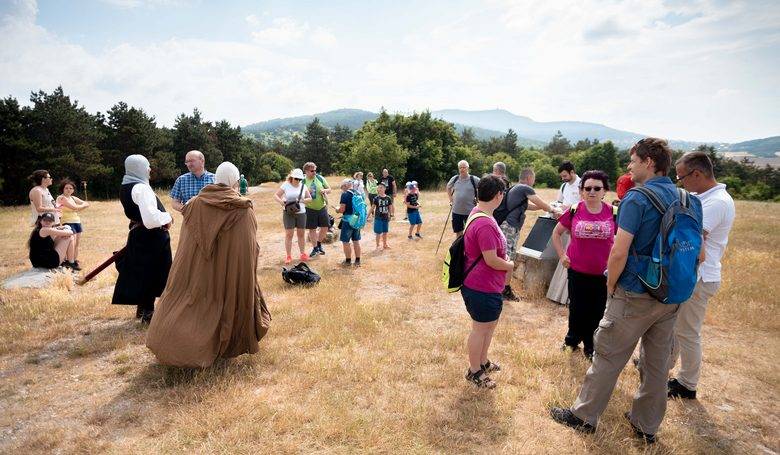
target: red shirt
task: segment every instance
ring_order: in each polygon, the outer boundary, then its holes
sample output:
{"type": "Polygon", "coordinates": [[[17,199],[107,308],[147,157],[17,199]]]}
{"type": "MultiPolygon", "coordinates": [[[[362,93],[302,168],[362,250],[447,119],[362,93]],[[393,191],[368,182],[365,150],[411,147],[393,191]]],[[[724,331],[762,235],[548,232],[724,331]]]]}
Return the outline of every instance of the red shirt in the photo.
{"type": "Polygon", "coordinates": [[[627,192],[629,190],[634,187],[634,183],[629,172],[620,176],[617,181],[617,186],[616,190],[618,199],[622,200],[627,192]]]}

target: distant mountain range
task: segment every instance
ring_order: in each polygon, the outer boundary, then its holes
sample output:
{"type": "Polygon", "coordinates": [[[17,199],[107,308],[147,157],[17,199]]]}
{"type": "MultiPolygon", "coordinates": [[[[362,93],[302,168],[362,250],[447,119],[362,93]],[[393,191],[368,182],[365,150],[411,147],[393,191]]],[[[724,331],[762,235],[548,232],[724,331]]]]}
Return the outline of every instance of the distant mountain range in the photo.
{"type": "MultiPolygon", "coordinates": [[[[543,146],[559,131],[572,142],[587,138],[598,139],[603,142],[608,140],[620,147],[628,147],[646,135],[616,129],[595,123],[572,121],[538,122],[528,117],[520,116],[502,109],[475,111],[449,109],[430,112],[432,116],[452,123],[460,133],[464,128],[471,128],[477,138],[484,139],[503,136],[511,128],[518,136],[518,144],[524,146],[543,146]]],[[[322,125],[331,128],[338,124],[348,127],[353,130],[359,129],[365,122],[377,118],[377,113],[356,109],[340,109],[322,113],[288,118],[275,119],[244,126],[242,130],[259,138],[287,137],[305,131],[306,125],[317,117],[322,125]]],[[[702,144],[711,144],[721,151],[745,151],[758,156],[774,157],[776,152],[780,152],[780,136],[732,144],[709,142],[670,140],[670,145],[677,149],[690,150],[702,144]]]]}

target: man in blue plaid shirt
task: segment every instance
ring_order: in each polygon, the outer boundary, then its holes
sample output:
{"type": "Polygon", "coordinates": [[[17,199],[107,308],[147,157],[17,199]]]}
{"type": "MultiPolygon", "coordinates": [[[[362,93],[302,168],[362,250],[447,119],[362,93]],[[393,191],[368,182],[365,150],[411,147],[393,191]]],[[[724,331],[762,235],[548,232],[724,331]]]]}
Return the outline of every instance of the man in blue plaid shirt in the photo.
{"type": "Polygon", "coordinates": [[[185,159],[185,164],[189,172],[178,177],[171,190],[172,205],[175,210],[181,211],[188,200],[197,195],[202,188],[209,184],[214,184],[214,174],[205,170],[205,157],[200,151],[192,150],[187,153],[185,159]]]}

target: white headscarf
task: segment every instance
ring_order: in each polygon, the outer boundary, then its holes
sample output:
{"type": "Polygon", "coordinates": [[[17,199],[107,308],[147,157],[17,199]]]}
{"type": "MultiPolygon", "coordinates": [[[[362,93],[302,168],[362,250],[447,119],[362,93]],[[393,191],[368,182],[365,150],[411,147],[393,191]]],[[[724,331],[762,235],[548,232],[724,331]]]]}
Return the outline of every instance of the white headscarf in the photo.
{"type": "Polygon", "coordinates": [[[125,163],[125,174],[122,181],[122,184],[135,183],[140,183],[149,184],[150,168],[150,162],[143,156],[138,154],[127,156],[125,163]]]}
{"type": "Polygon", "coordinates": [[[223,184],[227,186],[232,188],[239,180],[241,175],[237,167],[233,164],[229,162],[222,162],[217,168],[215,174],[215,184],[223,184]]]}

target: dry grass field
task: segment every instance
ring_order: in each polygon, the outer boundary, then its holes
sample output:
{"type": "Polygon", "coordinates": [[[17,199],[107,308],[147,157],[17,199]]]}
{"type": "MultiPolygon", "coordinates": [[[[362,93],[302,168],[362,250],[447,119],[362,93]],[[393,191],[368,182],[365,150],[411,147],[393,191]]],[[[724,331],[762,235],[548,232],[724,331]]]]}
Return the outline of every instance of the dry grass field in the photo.
{"type": "MultiPolygon", "coordinates": [[[[373,232],[364,232],[363,268],[345,270],[336,265],[342,258],[340,244],[326,245],[327,255],[309,262],[323,277],[313,290],[285,286],[279,274],[284,254],[280,209],[271,202],[272,183],[253,193],[261,254],[258,276],[274,320],[258,354],[225,361],[203,371],[161,367],[144,345],[145,328],[133,318],[134,308],[109,305],[116,274],[113,266],[83,288],[76,286],[64,275],[49,289],[0,291],[0,453],[510,453],[711,454],[780,452],[780,355],[780,309],[777,243],[780,239],[780,205],[738,201],[738,217],[724,263],[724,283],[709,308],[704,334],[704,368],[697,402],[671,401],[656,445],[648,448],[633,438],[623,415],[639,382],[636,370],[627,366],[595,435],[582,435],[552,422],[546,408],[572,403],[588,365],[580,355],[568,355],[558,350],[566,329],[567,309],[540,298],[505,305],[491,352],[505,370],[494,376],[499,385],[495,391],[476,390],[464,381],[469,320],[459,294],[447,295],[439,281],[442,254],[452,237],[448,231],[438,258],[433,255],[447,210],[444,192],[422,192],[423,241],[408,241],[401,215],[391,226],[391,251],[373,252],[373,232]]],[[[83,215],[85,230],[81,259],[86,269],[94,266],[124,244],[127,224],[117,201],[95,203],[83,215]]],[[[0,279],[26,269],[27,207],[0,209],[0,279]]],[[[177,214],[172,236],[174,250],[182,218],[177,214]]],[[[522,236],[526,235],[536,216],[531,211],[522,236]]],[[[551,200],[554,190],[541,190],[542,197],[551,200]]]]}

